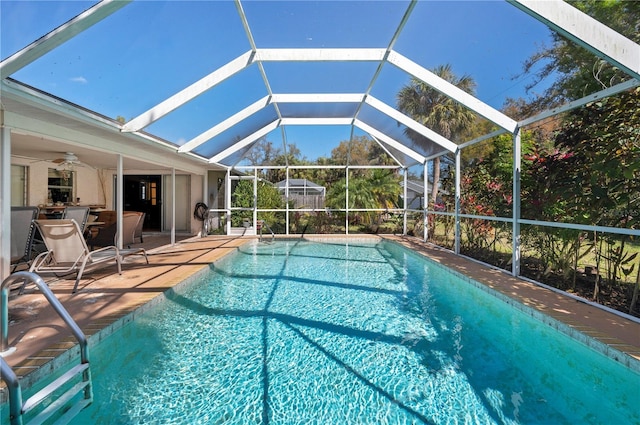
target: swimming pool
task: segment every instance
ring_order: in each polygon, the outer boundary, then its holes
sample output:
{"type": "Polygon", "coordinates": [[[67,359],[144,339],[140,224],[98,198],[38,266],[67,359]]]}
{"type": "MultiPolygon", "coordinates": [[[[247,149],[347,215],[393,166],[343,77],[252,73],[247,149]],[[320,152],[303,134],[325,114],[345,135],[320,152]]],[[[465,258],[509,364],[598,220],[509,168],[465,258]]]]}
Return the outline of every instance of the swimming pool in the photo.
{"type": "Polygon", "coordinates": [[[638,385],[640,378],[636,373],[573,340],[410,251],[391,242],[352,244],[322,244],[300,241],[249,245],[212,265],[209,273],[187,287],[168,294],[165,300],[91,349],[95,401],[72,422],[78,424],[173,424],[260,423],[264,424],[543,423],[640,423],[638,385]]]}

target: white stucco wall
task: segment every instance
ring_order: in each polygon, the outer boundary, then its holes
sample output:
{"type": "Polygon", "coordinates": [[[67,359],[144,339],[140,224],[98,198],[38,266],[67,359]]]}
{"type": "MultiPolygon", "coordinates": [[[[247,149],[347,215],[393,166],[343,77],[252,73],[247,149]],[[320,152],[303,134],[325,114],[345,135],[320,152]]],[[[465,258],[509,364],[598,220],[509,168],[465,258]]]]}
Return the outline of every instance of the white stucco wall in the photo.
{"type": "MultiPolygon", "coordinates": [[[[27,205],[32,205],[36,206],[46,204],[48,193],[48,172],[49,168],[56,168],[57,164],[51,162],[34,159],[30,159],[18,157],[11,157],[11,164],[15,165],[19,165],[27,167],[27,205]]],[[[75,169],[75,196],[81,198],[81,205],[95,205],[104,204],[104,198],[99,180],[97,171],[88,167],[77,166],[75,169]]]]}
{"type": "MultiPolygon", "coordinates": [[[[113,181],[116,173],[112,170],[99,170],[88,167],[76,166],[75,171],[75,198],[79,197],[81,205],[104,205],[108,209],[114,209],[113,181]]],[[[57,164],[46,161],[12,156],[11,163],[27,167],[27,205],[33,205],[37,206],[46,204],[48,192],[48,168],[56,168],[57,164]]],[[[176,209],[183,209],[178,213],[178,217],[188,217],[190,227],[188,232],[195,235],[201,228],[201,223],[193,218],[193,210],[195,203],[202,201],[203,185],[203,176],[190,174],[189,200],[187,205],[177,205],[176,209]]],[[[126,170],[126,175],[172,175],[166,170],[126,170]]],[[[171,213],[171,207],[165,204],[167,213],[171,213]]]]}

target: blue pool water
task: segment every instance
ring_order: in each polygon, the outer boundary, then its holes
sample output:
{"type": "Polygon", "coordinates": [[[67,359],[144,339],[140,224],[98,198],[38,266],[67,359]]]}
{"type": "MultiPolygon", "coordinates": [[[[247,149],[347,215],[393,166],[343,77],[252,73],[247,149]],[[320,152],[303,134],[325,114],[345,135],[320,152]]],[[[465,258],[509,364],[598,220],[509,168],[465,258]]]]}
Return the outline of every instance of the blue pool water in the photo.
{"type": "Polygon", "coordinates": [[[390,242],[350,245],[290,241],[247,246],[211,266],[211,272],[194,284],[168,295],[166,301],[151,309],[91,349],[95,401],[76,418],[74,424],[484,424],[603,424],[640,423],[640,377],[629,369],[589,349],[408,250],[390,242]]]}

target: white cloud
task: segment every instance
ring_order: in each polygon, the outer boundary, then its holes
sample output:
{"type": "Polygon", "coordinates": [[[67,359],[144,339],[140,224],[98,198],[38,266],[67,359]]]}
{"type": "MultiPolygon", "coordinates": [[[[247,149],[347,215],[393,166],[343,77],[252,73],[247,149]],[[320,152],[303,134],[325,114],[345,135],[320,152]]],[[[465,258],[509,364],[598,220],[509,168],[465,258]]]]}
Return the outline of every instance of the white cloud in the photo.
{"type": "Polygon", "coordinates": [[[82,84],[86,84],[88,82],[86,78],[81,76],[77,76],[79,77],[74,77],[70,79],[70,81],[82,84]]]}

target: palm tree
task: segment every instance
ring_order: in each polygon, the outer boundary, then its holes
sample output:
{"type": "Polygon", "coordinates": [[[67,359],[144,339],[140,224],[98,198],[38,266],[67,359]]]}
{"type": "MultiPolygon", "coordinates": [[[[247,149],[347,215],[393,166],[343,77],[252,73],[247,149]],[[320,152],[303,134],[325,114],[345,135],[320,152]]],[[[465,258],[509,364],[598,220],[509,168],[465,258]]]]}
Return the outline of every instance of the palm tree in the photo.
{"type": "MultiPolygon", "coordinates": [[[[412,77],[409,83],[402,88],[397,95],[397,105],[399,110],[444,137],[455,142],[462,135],[470,129],[476,119],[476,115],[468,108],[428,85],[422,80],[412,77]]],[[[475,83],[472,77],[465,75],[458,77],[453,73],[450,64],[437,66],[432,72],[441,78],[470,94],[474,95],[475,83]]],[[[417,147],[426,147],[434,142],[408,128],[404,132],[417,147]]],[[[440,176],[440,156],[434,160],[434,178],[431,197],[432,203],[436,203],[440,176]]]]}
{"type": "MultiPolygon", "coordinates": [[[[399,177],[389,170],[381,169],[369,170],[365,175],[355,175],[349,178],[349,209],[385,209],[397,207],[397,202],[402,192],[399,177]]],[[[326,203],[329,208],[344,208],[346,197],[346,179],[343,178],[328,190],[326,203]]],[[[355,214],[357,221],[366,224],[372,224],[376,213],[372,212],[361,212],[355,214]]]]}
{"type": "Polygon", "coordinates": [[[376,208],[394,208],[398,206],[398,202],[403,190],[400,184],[400,178],[393,171],[384,169],[374,169],[367,180],[370,190],[376,202],[376,208]]]}

